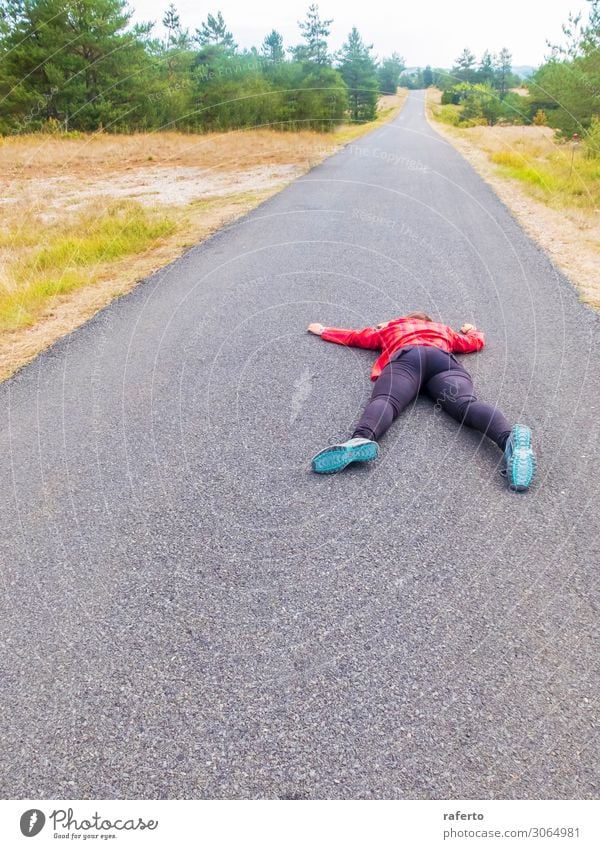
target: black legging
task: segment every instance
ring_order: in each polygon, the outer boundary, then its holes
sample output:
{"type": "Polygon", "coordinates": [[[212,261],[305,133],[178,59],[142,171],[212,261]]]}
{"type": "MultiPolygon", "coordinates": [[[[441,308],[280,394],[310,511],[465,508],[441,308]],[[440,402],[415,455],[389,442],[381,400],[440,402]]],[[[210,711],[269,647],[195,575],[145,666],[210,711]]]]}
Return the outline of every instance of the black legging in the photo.
{"type": "Polygon", "coordinates": [[[511,428],[505,417],[497,408],[477,400],[474,394],[473,383],[470,375],[454,356],[436,347],[416,346],[400,349],[384,369],[375,383],[370,401],[355,429],[353,436],[376,440],[387,430],[398,415],[416,396],[422,389],[438,404],[456,420],[485,434],[503,450],[511,428]]]}

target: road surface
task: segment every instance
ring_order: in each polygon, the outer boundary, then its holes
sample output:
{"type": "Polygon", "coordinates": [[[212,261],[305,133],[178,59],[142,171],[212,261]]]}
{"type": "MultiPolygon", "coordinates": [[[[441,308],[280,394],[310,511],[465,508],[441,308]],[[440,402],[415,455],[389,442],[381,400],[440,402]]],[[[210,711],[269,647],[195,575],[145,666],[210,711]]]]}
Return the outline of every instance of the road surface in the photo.
{"type": "Polygon", "coordinates": [[[472,168],[425,120],[423,92],[412,92],[400,117],[353,143],[105,309],[0,387],[0,466],[2,589],[1,796],[14,798],[591,798],[598,794],[597,695],[599,424],[600,322],[472,168]],[[358,328],[421,308],[455,326],[471,321],[487,331],[486,350],[466,358],[482,398],[500,404],[509,418],[532,425],[539,454],[539,479],[526,495],[509,494],[499,472],[496,446],[446,417],[424,398],[411,406],[382,440],[379,461],[324,478],[310,473],[310,456],[348,434],[370,392],[373,352],[332,345],[304,332],[308,322],[358,328]]]}

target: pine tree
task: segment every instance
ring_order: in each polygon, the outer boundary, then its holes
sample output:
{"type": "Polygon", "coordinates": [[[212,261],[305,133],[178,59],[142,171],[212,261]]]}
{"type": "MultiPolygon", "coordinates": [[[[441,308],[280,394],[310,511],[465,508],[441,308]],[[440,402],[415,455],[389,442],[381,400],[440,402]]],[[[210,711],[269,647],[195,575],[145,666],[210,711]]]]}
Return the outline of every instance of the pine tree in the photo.
{"type": "Polygon", "coordinates": [[[0,38],[9,34],[23,17],[24,13],[25,0],[3,0],[0,3],[0,38]]]}
{"type": "MultiPolygon", "coordinates": [[[[580,134],[592,131],[596,134],[594,116],[600,115],[600,0],[590,0],[589,20],[574,30],[572,18],[563,30],[568,39],[566,47],[554,47],[552,53],[529,81],[531,115],[535,114],[537,110],[543,109],[547,116],[548,124],[560,130],[562,136],[569,136],[576,132],[580,134]]],[[[591,143],[597,147],[597,141],[591,143]]]]}
{"type": "Polygon", "coordinates": [[[283,38],[274,28],[264,39],[262,45],[262,55],[273,62],[280,62],[284,60],[285,56],[285,52],[283,46],[283,38]]]}
{"type": "Polygon", "coordinates": [[[297,61],[307,62],[322,66],[331,64],[331,58],[328,52],[328,46],[327,39],[330,33],[330,26],[334,19],[320,19],[318,4],[311,4],[308,10],[306,20],[298,22],[305,44],[292,48],[292,54],[297,61]]]}
{"type": "Polygon", "coordinates": [[[481,83],[493,85],[495,81],[495,75],[494,60],[490,52],[487,49],[483,54],[480,61],[477,73],[478,79],[481,83]]]}
{"type": "Polygon", "coordinates": [[[347,87],[339,71],[325,65],[300,66],[295,63],[290,63],[293,67],[302,69],[302,73],[297,82],[298,90],[291,113],[292,122],[290,126],[295,129],[312,128],[320,130],[331,130],[344,120],[348,107],[347,87]]]}
{"type": "Polygon", "coordinates": [[[228,31],[221,12],[219,10],[216,17],[211,14],[208,14],[206,21],[202,23],[201,28],[196,30],[196,40],[202,46],[216,46],[230,52],[234,52],[238,46],[234,41],[232,33],[228,31]]]}
{"type": "Polygon", "coordinates": [[[453,68],[453,73],[457,81],[466,82],[475,82],[476,76],[475,68],[476,56],[466,47],[457,59],[453,68]]]}
{"type": "Polygon", "coordinates": [[[28,0],[22,3],[13,3],[8,15],[3,14],[3,28],[0,34],[0,97],[4,99],[4,116],[0,121],[0,131],[33,131],[50,119],[68,129],[94,130],[101,126],[126,127],[144,120],[147,109],[144,93],[152,76],[151,61],[145,47],[150,25],[139,25],[128,30],[131,13],[124,0],[28,0]]]}
{"type": "Polygon", "coordinates": [[[343,45],[338,55],[338,68],[344,81],[348,87],[351,116],[353,121],[364,121],[373,120],[376,116],[378,93],[378,83],[375,63],[370,54],[373,45],[365,45],[357,29],[353,27],[346,41],[343,45]]]}
{"type": "Polygon", "coordinates": [[[501,100],[505,98],[509,85],[509,79],[511,74],[512,64],[512,56],[510,52],[507,48],[502,48],[496,59],[496,70],[497,86],[499,91],[499,95],[501,100]]]}
{"type": "Polygon", "coordinates": [[[600,49],[600,0],[587,0],[590,4],[589,18],[587,23],[583,30],[581,43],[582,57],[588,57],[595,53],[598,59],[597,53],[600,49]]]}
{"type": "Polygon", "coordinates": [[[180,18],[173,3],[171,3],[163,16],[162,23],[167,31],[166,45],[168,46],[177,42],[181,29],[180,18]]]}
{"type": "Polygon", "coordinates": [[[404,58],[395,52],[391,56],[383,59],[380,64],[377,71],[379,88],[382,93],[395,94],[399,83],[400,76],[405,67],[404,58]]]}
{"type": "Polygon", "coordinates": [[[430,65],[427,65],[424,70],[422,77],[423,87],[427,88],[433,84],[433,73],[430,65]]]}

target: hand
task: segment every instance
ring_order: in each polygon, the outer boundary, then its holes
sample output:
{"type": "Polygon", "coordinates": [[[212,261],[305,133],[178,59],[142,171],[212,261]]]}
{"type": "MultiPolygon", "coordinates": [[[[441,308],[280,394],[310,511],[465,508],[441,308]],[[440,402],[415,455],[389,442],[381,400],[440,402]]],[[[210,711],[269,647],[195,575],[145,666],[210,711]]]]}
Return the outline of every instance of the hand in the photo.
{"type": "Polygon", "coordinates": [[[476,329],[474,325],[472,324],[466,323],[461,326],[460,331],[462,334],[466,334],[471,331],[476,329]]]}
{"type": "Polygon", "coordinates": [[[307,326],[307,331],[316,335],[321,335],[325,328],[322,324],[318,323],[312,323],[307,326]]]}

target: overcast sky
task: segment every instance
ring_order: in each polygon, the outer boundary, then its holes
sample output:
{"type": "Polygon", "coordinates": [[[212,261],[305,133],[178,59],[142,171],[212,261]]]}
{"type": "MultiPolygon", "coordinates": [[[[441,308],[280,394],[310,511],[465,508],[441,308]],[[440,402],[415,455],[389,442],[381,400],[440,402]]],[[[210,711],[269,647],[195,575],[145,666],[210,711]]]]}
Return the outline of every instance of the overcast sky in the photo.
{"type": "MultiPolygon", "coordinates": [[[[407,66],[426,65],[450,67],[466,45],[479,57],[486,48],[495,53],[506,45],[512,53],[514,65],[539,65],[547,53],[546,39],[556,42],[561,39],[561,24],[566,21],[569,13],[583,11],[586,20],[588,3],[582,0],[435,0],[324,0],[318,4],[322,18],[333,18],[329,47],[334,50],[341,46],[352,26],[356,26],[365,41],[373,44],[375,54],[381,57],[397,51],[405,58],[407,66]]],[[[271,0],[211,0],[199,4],[196,0],[174,0],[184,26],[194,30],[208,14],[220,10],[240,47],[260,46],[265,34],[274,28],[283,35],[285,47],[298,43],[300,36],[297,20],[304,19],[310,0],[286,0],[278,3],[271,0]]],[[[134,20],[152,20],[159,24],[170,0],[128,0],[135,11],[134,20]]],[[[160,35],[163,29],[159,25],[153,33],[160,35]]]]}

